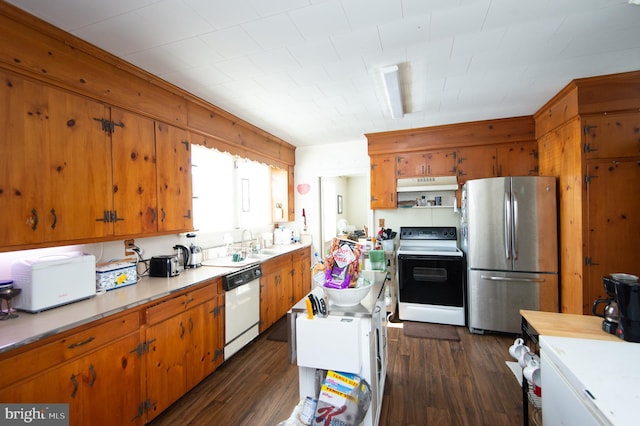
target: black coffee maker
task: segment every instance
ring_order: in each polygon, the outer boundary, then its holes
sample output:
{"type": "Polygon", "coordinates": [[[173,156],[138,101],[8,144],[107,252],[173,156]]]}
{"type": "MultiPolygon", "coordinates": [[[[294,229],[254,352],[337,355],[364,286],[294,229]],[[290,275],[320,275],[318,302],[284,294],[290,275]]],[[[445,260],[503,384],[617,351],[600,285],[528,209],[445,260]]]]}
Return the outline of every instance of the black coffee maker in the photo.
{"type": "Polygon", "coordinates": [[[616,299],[619,315],[618,326],[615,334],[626,341],[635,342],[640,342],[640,283],[637,276],[626,274],[611,274],[615,289],[616,299]]]}
{"type": "Polygon", "coordinates": [[[602,324],[602,329],[608,333],[616,335],[619,322],[619,311],[616,297],[614,279],[610,276],[603,276],[603,285],[608,298],[595,300],[592,306],[592,313],[597,316],[604,318],[602,324]],[[599,305],[604,305],[604,309],[601,314],[598,310],[599,305]]]}

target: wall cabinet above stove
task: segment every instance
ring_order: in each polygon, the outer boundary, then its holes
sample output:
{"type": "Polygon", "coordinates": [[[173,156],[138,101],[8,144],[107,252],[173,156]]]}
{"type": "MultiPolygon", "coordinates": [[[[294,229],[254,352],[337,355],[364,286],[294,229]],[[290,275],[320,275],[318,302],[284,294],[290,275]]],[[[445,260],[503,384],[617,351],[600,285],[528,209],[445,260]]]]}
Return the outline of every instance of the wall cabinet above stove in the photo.
{"type": "Polygon", "coordinates": [[[538,175],[538,166],[537,143],[535,139],[533,117],[517,117],[517,118],[482,121],[374,134],[367,134],[368,142],[368,150],[371,160],[370,180],[371,184],[371,209],[394,209],[400,207],[395,178],[438,176],[457,176],[459,185],[470,179],[512,175],[538,175]]]}

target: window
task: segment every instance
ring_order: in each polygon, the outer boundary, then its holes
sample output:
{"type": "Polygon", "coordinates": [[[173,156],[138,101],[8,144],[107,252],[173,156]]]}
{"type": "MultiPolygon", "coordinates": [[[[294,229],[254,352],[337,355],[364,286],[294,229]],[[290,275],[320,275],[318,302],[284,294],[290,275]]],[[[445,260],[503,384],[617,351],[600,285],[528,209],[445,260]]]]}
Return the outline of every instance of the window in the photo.
{"type": "Polygon", "coordinates": [[[238,228],[250,228],[270,224],[271,220],[270,209],[270,197],[271,191],[269,166],[253,161],[239,158],[229,154],[194,144],[192,151],[192,173],[194,228],[202,232],[220,232],[238,228]]]}

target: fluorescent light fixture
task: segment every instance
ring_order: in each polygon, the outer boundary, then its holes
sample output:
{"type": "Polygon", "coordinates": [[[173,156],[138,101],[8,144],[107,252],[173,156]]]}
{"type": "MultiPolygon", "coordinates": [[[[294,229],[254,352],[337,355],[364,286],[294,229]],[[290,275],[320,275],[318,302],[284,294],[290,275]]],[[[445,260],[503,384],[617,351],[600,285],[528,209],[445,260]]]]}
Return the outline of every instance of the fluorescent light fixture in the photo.
{"type": "Polygon", "coordinates": [[[389,108],[391,113],[391,117],[395,119],[403,117],[404,113],[401,90],[399,72],[399,68],[396,64],[392,66],[386,67],[381,69],[387,102],[389,108]]]}

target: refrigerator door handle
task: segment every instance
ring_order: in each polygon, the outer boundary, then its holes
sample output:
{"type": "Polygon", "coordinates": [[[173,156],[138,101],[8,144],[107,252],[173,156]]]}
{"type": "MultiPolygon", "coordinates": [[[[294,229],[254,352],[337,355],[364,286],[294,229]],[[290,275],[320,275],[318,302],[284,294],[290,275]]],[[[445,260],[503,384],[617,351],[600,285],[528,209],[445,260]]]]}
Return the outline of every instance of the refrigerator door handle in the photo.
{"type": "Polygon", "coordinates": [[[481,278],[485,280],[494,281],[505,281],[516,282],[539,283],[547,281],[543,278],[522,278],[506,277],[502,277],[485,275],[481,275],[481,278]]]}
{"type": "Polygon", "coordinates": [[[511,233],[512,228],[511,223],[511,196],[510,192],[505,192],[504,197],[504,239],[505,251],[506,259],[510,260],[512,251],[511,246],[511,242],[512,238],[511,233]]]}
{"type": "Polygon", "coordinates": [[[512,248],[511,246],[512,251],[513,259],[517,261],[519,254],[518,221],[519,214],[518,213],[518,198],[516,192],[512,192],[512,204],[513,208],[512,219],[513,224],[512,233],[512,248]]]}

